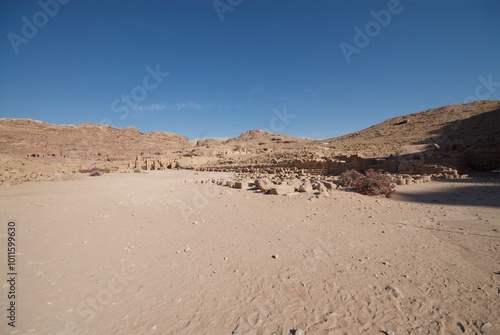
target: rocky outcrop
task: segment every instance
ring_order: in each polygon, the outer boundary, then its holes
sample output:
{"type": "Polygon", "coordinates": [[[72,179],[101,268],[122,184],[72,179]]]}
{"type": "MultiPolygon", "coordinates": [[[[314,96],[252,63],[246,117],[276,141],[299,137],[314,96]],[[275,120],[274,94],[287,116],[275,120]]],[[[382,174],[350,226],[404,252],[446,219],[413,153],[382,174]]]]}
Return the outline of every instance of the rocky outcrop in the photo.
{"type": "Polygon", "coordinates": [[[191,147],[187,137],[165,132],[158,132],[144,133],[133,127],[122,129],[114,127],[94,124],[84,124],[79,126],[63,125],[55,125],[28,119],[0,119],[0,154],[15,155],[22,157],[32,157],[41,158],[46,157],[76,159],[91,159],[99,157],[112,161],[117,160],[133,160],[136,155],[152,156],[159,155],[191,147]]]}

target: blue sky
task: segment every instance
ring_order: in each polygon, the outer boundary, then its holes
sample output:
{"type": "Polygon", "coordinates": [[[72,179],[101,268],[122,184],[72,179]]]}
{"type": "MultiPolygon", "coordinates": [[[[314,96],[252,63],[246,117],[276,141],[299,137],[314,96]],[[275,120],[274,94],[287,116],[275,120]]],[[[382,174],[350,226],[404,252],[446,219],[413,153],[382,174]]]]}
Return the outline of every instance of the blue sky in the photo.
{"type": "Polygon", "coordinates": [[[0,0],[0,117],[36,119],[57,124],[105,123],[118,127],[134,126],[145,132],[154,130],[174,132],[192,138],[215,137],[234,137],[249,129],[267,129],[294,136],[320,139],[337,136],[365,128],[388,118],[473,99],[500,99],[500,3],[496,0],[384,1],[334,0],[220,0],[138,1],[46,0],[36,1],[0,0]]]}

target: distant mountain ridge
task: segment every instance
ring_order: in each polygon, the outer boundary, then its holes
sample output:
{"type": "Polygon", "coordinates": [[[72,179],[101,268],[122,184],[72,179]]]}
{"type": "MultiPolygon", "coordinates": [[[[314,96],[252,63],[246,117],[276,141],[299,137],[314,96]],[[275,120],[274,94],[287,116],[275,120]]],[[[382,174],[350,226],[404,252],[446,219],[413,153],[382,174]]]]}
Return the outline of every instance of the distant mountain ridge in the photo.
{"type": "Polygon", "coordinates": [[[2,118],[0,122],[0,154],[12,154],[24,156],[33,154],[73,158],[83,158],[95,156],[113,156],[128,157],[139,153],[152,154],[161,150],[177,150],[187,148],[191,146],[187,137],[167,132],[157,132],[143,133],[132,126],[124,129],[108,126],[86,123],[78,126],[56,125],[29,119],[10,119],[2,118]]]}
{"type": "Polygon", "coordinates": [[[86,123],[78,126],[64,125],[56,125],[29,119],[0,119],[0,154],[24,157],[33,155],[77,159],[91,159],[99,157],[105,157],[113,161],[131,161],[137,155],[145,156],[216,157],[227,163],[228,159],[237,162],[257,162],[262,159],[273,161],[289,157],[309,159],[324,158],[357,154],[363,157],[385,157],[432,151],[444,157],[452,155],[469,160],[490,161],[485,166],[490,166],[500,160],[500,100],[487,100],[464,104],[451,105],[389,119],[381,123],[348,135],[322,140],[303,139],[261,130],[249,130],[234,138],[224,139],[206,139],[190,142],[187,137],[167,132],[156,132],[144,133],[133,127],[123,129],[109,126],[86,123]]]}

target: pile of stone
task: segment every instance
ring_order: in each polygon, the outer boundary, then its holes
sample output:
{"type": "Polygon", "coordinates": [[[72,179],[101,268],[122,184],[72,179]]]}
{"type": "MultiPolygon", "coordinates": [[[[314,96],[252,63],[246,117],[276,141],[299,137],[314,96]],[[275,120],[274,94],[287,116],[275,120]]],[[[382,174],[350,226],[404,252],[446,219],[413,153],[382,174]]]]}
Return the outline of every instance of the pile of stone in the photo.
{"type": "Polygon", "coordinates": [[[458,179],[462,179],[469,178],[467,174],[460,175],[457,170],[445,166],[437,165],[432,165],[424,164],[416,167],[416,173],[423,175],[428,175],[435,178],[458,179]]]}
{"type": "Polygon", "coordinates": [[[274,195],[292,195],[298,193],[315,194],[313,195],[328,197],[330,191],[337,189],[337,178],[315,175],[314,176],[300,171],[297,173],[291,174],[287,173],[271,174],[242,173],[234,175],[234,180],[213,179],[208,181],[219,185],[239,189],[252,189],[258,192],[274,195]]]}
{"type": "MultiPolygon", "coordinates": [[[[301,169],[279,168],[271,174],[260,171],[243,172],[235,174],[232,179],[213,179],[204,181],[220,185],[238,189],[252,189],[258,192],[275,195],[292,195],[298,193],[307,193],[314,194],[318,196],[328,196],[331,191],[342,188],[339,181],[340,176],[330,176],[313,174],[301,169]]],[[[425,174],[393,174],[396,185],[408,185],[431,182],[433,179],[444,178],[467,178],[469,175],[462,175],[458,174],[457,170],[441,166],[433,165],[421,165],[421,171],[429,172],[425,174]]]]}
{"type": "Polygon", "coordinates": [[[424,183],[431,182],[432,180],[431,176],[427,175],[421,176],[423,175],[412,175],[405,174],[401,175],[397,175],[395,179],[397,185],[408,185],[420,183],[424,183]]]}
{"type": "Polygon", "coordinates": [[[430,182],[434,179],[464,179],[468,178],[468,174],[459,174],[457,170],[443,166],[435,165],[421,165],[418,169],[419,174],[399,174],[395,175],[396,185],[408,185],[420,183],[425,183],[430,182]]]}
{"type": "Polygon", "coordinates": [[[467,175],[463,175],[463,177],[459,174],[457,170],[445,166],[439,165],[435,165],[424,164],[416,166],[415,170],[416,173],[424,175],[428,175],[439,178],[445,178],[449,179],[456,178],[467,178],[467,175]]]}

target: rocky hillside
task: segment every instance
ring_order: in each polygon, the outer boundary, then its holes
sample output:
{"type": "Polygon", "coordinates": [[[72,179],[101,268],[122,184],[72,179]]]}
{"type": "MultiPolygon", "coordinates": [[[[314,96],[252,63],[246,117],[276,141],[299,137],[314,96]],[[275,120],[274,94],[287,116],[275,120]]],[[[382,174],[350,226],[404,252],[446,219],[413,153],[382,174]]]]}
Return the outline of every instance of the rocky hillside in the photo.
{"type": "Polygon", "coordinates": [[[317,166],[353,155],[358,155],[365,158],[390,158],[409,165],[426,163],[444,165],[463,170],[475,169],[490,170],[500,166],[500,101],[481,101],[467,104],[451,105],[390,119],[366,129],[350,134],[331,139],[311,141],[258,130],[253,130],[243,133],[239,137],[222,142],[216,148],[226,150],[216,150],[219,154],[219,160],[210,162],[210,166],[248,166],[277,164],[287,166],[317,166]]]}
{"type": "Polygon", "coordinates": [[[25,157],[29,156],[42,157],[52,157],[76,159],[87,159],[100,156],[113,158],[132,159],[137,155],[141,153],[145,155],[162,154],[191,147],[187,137],[180,136],[172,133],[160,132],[142,133],[138,129],[131,127],[123,129],[107,126],[91,124],[85,124],[78,126],[59,126],[29,119],[0,119],[0,153],[25,157]]]}
{"type": "Polygon", "coordinates": [[[165,132],[144,133],[133,127],[123,129],[107,126],[88,124],[77,126],[59,126],[27,119],[0,119],[0,153],[11,176],[23,166],[23,176],[29,173],[30,168],[56,173],[45,167],[58,165],[57,174],[68,168],[72,171],[91,166],[105,166],[115,170],[125,168],[139,156],[143,159],[161,159],[178,162],[179,166],[190,168],[204,167],[273,166],[299,166],[303,168],[320,169],[346,160],[349,155],[358,155],[365,158],[391,158],[394,169],[403,164],[410,166],[423,163],[444,165],[462,170],[467,169],[491,170],[500,166],[500,101],[481,101],[467,104],[452,105],[394,118],[360,131],[332,139],[312,141],[260,130],[250,130],[235,138],[227,139],[208,139],[189,142],[187,137],[165,132]],[[24,160],[15,165],[10,164],[9,156],[24,160]]]}
{"type": "Polygon", "coordinates": [[[347,154],[358,154],[364,157],[382,157],[420,152],[433,148],[446,151],[463,150],[470,151],[488,148],[492,150],[500,148],[500,101],[496,101],[483,101],[465,104],[451,105],[390,119],[366,129],[350,134],[322,141],[337,152],[347,154]]]}

